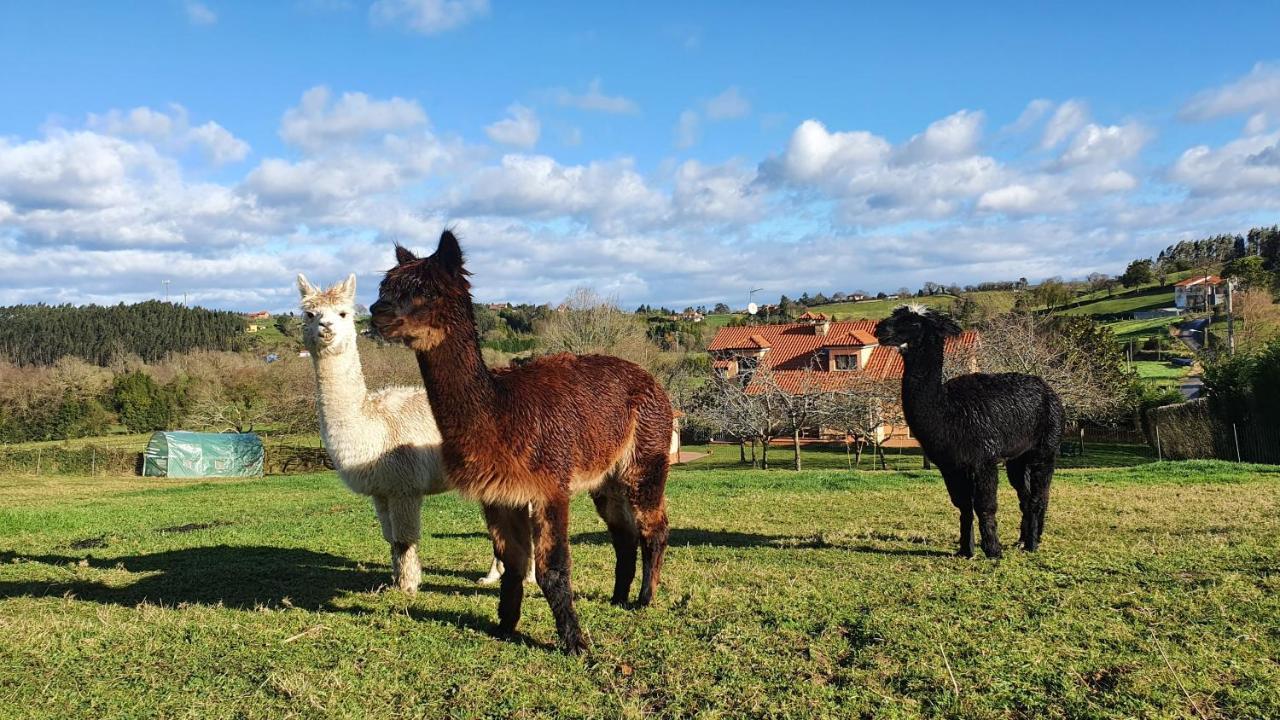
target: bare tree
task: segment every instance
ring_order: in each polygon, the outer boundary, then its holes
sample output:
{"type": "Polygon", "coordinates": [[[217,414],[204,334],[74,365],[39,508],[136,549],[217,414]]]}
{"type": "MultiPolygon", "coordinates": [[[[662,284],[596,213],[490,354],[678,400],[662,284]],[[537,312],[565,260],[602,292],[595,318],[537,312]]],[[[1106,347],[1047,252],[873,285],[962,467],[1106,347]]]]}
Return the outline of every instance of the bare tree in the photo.
{"type": "Polygon", "coordinates": [[[755,444],[759,442],[761,449],[760,465],[768,470],[768,449],[771,442],[782,435],[790,426],[784,408],[784,399],[769,369],[762,367],[749,374],[726,378],[714,376],[700,389],[695,400],[690,405],[691,413],[725,436],[752,443],[752,465],[756,465],[755,444]]]}
{"type": "Polygon", "coordinates": [[[1085,318],[1049,318],[1011,313],[992,318],[983,326],[977,363],[985,373],[1013,372],[1040,376],[1061,396],[1069,423],[1084,419],[1100,422],[1107,422],[1118,418],[1128,405],[1130,382],[1123,368],[1121,351],[1106,332],[1085,318]]]}
{"type": "Polygon", "coordinates": [[[883,380],[860,375],[851,377],[837,389],[828,393],[824,399],[827,405],[824,415],[826,425],[844,435],[847,453],[852,445],[855,457],[851,466],[859,465],[863,451],[869,444],[873,449],[873,455],[880,460],[882,469],[887,466],[883,451],[883,443],[892,438],[905,424],[900,403],[900,382],[895,379],[883,380]]]}
{"type": "Polygon", "coordinates": [[[537,331],[543,350],[549,353],[566,352],[577,354],[600,353],[624,358],[653,371],[658,362],[659,350],[647,337],[645,327],[635,314],[622,311],[617,305],[616,298],[603,298],[592,289],[583,287],[578,289],[542,322],[538,324],[537,331]]]}

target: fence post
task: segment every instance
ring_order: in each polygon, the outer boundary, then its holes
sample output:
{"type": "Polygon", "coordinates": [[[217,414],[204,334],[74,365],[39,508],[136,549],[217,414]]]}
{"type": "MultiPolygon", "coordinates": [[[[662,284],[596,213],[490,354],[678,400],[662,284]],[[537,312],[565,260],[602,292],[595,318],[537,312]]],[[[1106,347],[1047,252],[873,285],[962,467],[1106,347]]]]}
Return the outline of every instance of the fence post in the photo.
{"type": "Polygon", "coordinates": [[[1163,461],[1162,452],[1162,445],[1160,435],[1158,421],[1155,425],[1155,432],[1157,443],[1158,461],[1163,461]]]}
{"type": "Polygon", "coordinates": [[[1232,423],[1234,441],[1237,458],[1237,462],[1242,462],[1242,460],[1239,442],[1238,432],[1236,423],[1232,423]]]}
{"type": "Polygon", "coordinates": [[[39,476],[41,472],[42,449],[38,448],[37,451],[37,456],[36,475],[39,476]]]}
{"type": "Polygon", "coordinates": [[[91,476],[96,476],[96,446],[92,447],[91,468],[91,476]]]}

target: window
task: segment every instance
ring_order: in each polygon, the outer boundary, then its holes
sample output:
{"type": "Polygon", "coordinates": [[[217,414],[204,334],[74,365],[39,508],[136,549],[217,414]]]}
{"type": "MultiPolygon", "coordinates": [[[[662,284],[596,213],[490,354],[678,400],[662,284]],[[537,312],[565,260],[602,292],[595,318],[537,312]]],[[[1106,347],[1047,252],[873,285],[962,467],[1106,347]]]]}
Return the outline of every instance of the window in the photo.
{"type": "Polygon", "coordinates": [[[855,354],[843,354],[835,356],[835,369],[842,371],[858,370],[858,356],[855,354]]]}

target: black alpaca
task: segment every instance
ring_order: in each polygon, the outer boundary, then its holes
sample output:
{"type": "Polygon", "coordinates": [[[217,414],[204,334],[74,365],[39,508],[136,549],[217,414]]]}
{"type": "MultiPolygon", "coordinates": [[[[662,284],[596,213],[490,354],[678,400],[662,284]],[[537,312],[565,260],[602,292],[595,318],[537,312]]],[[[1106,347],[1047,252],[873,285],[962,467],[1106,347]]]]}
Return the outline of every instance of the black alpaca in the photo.
{"type": "Polygon", "coordinates": [[[945,338],[961,333],[961,327],[947,314],[923,308],[903,305],[877,326],[876,335],[881,344],[898,346],[905,364],[902,386],[903,411],[908,425],[929,459],[940,468],[952,502],[960,511],[960,556],[973,556],[972,524],[975,511],[978,515],[983,552],[990,558],[1000,557],[1002,550],[997,531],[998,462],[1005,462],[1009,481],[1018,494],[1022,516],[1020,540],[1024,550],[1033,551],[1038,547],[1043,529],[1054,465],[1063,429],[1063,408],[1057,394],[1039,377],[1014,373],[966,375],[942,382],[945,338]]]}

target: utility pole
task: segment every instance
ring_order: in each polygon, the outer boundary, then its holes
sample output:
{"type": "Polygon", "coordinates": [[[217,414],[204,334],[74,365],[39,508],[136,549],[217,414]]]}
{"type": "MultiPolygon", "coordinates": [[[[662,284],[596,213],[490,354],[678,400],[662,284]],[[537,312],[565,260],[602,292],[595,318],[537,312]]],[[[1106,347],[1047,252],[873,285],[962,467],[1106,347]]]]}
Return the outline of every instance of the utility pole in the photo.
{"type": "Polygon", "coordinates": [[[170,280],[166,279],[162,281],[164,289],[165,302],[169,302],[169,292],[170,280]]]}
{"type": "Polygon", "coordinates": [[[1228,325],[1228,351],[1230,355],[1234,356],[1235,352],[1235,335],[1233,305],[1233,289],[1234,281],[1229,278],[1226,281],[1226,309],[1228,325]]]}

